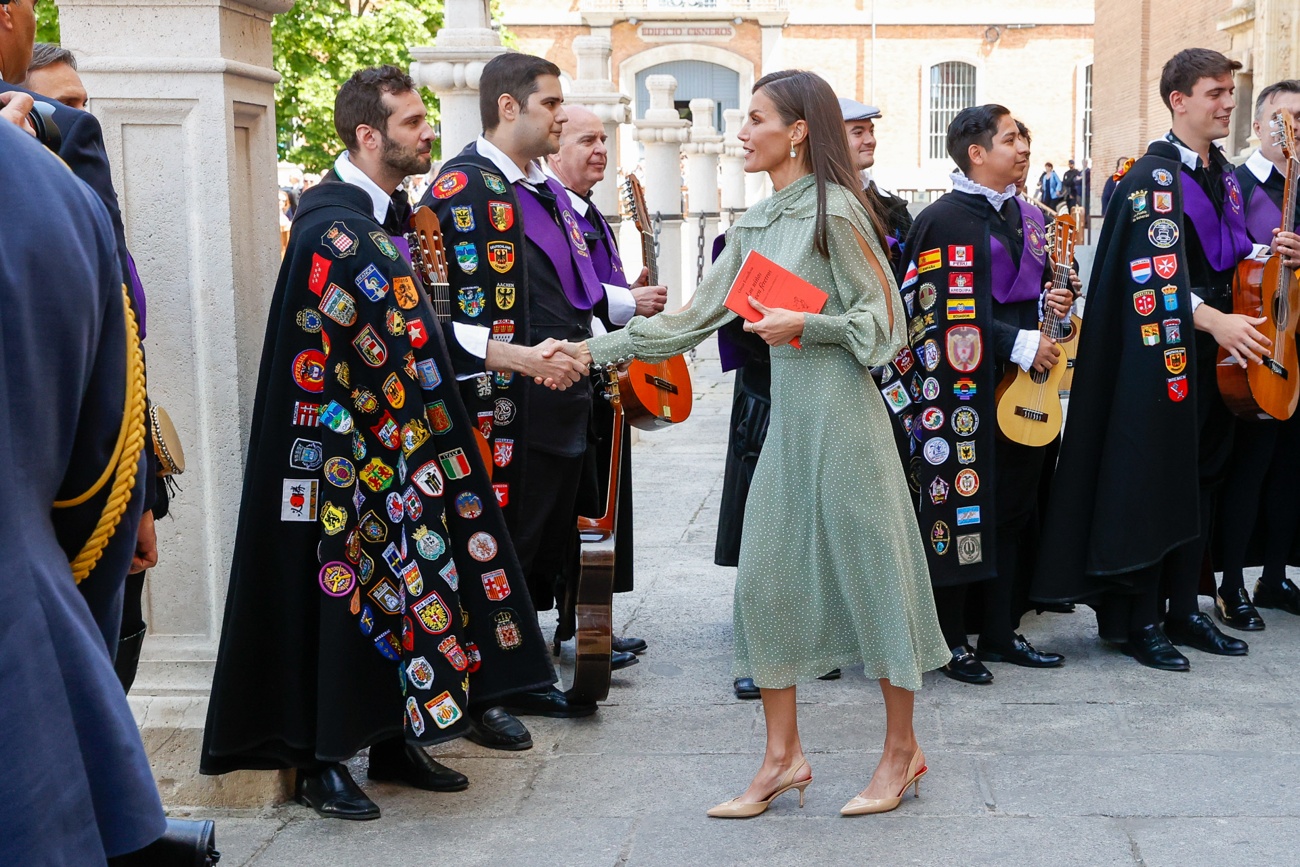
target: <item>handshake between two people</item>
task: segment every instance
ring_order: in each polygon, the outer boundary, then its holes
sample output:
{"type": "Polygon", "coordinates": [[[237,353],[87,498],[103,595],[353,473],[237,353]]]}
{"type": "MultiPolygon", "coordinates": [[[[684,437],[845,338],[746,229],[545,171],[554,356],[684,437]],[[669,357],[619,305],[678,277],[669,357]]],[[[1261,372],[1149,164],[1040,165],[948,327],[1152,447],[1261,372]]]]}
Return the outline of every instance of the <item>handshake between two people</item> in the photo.
{"type": "Polygon", "coordinates": [[[585,342],[577,343],[549,338],[534,346],[521,346],[489,340],[486,367],[489,372],[515,372],[532,377],[535,383],[553,390],[564,390],[580,381],[588,372],[593,359],[585,342]]]}

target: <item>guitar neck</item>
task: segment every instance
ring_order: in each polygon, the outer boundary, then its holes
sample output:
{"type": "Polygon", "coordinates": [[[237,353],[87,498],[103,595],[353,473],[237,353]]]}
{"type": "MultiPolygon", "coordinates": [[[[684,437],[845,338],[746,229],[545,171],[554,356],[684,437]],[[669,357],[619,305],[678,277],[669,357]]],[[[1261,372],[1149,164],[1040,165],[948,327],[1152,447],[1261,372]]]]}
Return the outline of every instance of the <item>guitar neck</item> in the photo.
{"type": "MultiPolygon", "coordinates": [[[[1062,319],[1051,306],[1043,304],[1043,317],[1040,330],[1049,336],[1055,338],[1059,338],[1062,332],[1061,325],[1062,319]]],[[[1053,262],[1053,274],[1052,291],[1064,289],[1068,289],[1070,285],[1070,265],[1059,262],[1053,262]]]]}
{"type": "Polygon", "coordinates": [[[1288,161],[1287,169],[1285,173],[1281,230],[1285,232],[1294,232],[1296,222],[1295,217],[1297,197],[1297,167],[1300,163],[1300,159],[1291,157],[1288,161]]]}
{"type": "Polygon", "coordinates": [[[652,233],[646,230],[641,230],[641,236],[643,256],[645,266],[648,270],[648,279],[649,285],[659,285],[658,269],[657,262],[654,252],[654,241],[652,233]]]}
{"type": "Polygon", "coordinates": [[[450,321],[452,315],[449,284],[445,280],[441,282],[430,282],[427,287],[429,296],[436,316],[440,324],[450,321]]]}

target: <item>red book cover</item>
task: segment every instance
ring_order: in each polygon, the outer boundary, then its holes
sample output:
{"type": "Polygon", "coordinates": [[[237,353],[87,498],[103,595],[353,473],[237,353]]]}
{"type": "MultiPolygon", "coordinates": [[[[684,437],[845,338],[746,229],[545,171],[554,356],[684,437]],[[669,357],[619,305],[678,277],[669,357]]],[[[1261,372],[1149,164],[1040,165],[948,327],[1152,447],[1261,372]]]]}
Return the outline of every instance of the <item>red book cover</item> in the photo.
{"type": "MultiPolygon", "coordinates": [[[[826,293],[752,249],[747,255],[727,295],[724,306],[749,322],[762,320],[762,314],[751,306],[747,299],[752,297],[768,308],[781,308],[807,313],[818,313],[823,309],[828,297],[826,293]]],[[[796,348],[801,348],[800,341],[796,338],[789,343],[796,348]]]]}

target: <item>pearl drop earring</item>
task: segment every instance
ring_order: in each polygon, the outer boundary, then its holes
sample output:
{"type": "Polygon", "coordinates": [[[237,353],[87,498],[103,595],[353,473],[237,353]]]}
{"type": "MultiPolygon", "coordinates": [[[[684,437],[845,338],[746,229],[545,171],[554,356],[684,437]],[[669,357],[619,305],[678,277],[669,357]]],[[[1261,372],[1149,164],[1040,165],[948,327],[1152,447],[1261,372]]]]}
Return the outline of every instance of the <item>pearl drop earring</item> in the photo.
{"type": "Polygon", "coordinates": [[[792,141],[789,155],[791,159],[797,158],[797,153],[795,147],[794,142],[792,141]]]}

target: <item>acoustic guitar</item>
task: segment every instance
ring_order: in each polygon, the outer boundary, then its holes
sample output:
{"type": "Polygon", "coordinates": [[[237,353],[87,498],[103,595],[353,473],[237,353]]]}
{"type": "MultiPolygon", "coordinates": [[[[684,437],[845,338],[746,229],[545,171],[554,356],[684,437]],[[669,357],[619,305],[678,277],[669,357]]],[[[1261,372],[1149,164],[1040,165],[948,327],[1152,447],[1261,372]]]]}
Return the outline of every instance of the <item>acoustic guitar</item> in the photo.
{"type": "Polygon", "coordinates": [[[613,410],[613,421],[608,485],[604,514],[598,518],[579,517],[577,527],[581,543],[580,570],[575,596],[576,634],[575,672],[568,694],[576,702],[593,703],[607,699],[611,677],[612,623],[612,600],[615,577],[616,534],[622,464],[624,420],[619,376],[615,365],[608,365],[604,371],[605,395],[613,410]]]}
{"type": "MultiPolygon", "coordinates": [[[[1264,263],[1249,259],[1238,264],[1233,281],[1233,312],[1267,320],[1257,329],[1272,341],[1272,354],[1265,354],[1261,364],[1250,363],[1243,369],[1225,349],[1220,349],[1216,371],[1218,384],[1225,404],[1238,416],[1251,419],[1288,419],[1294,414],[1300,395],[1300,366],[1297,362],[1296,328],[1300,312],[1300,287],[1295,270],[1284,266],[1281,255],[1274,253],[1264,263]]],[[[1295,231],[1296,184],[1300,159],[1297,155],[1293,116],[1285,109],[1275,112],[1270,122],[1273,138],[1279,145],[1286,160],[1281,229],[1287,232],[1295,231]]]]}
{"type": "MultiPolygon", "coordinates": [[[[436,214],[428,207],[422,206],[412,210],[407,238],[414,253],[411,261],[426,290],[439,324],[450,321],[452,313],[448,275],[448,266],[440,223],[436,214]]],[[[491,445],[481,432],[475,429],[476,442],[487,473],[490,479],[494,467],[491,445]]]]}
{"type": "MultiPolygon", "coordinates": [[[[641,429],[650,430],[684,421],[690,414],[694,401],[688,364],[681,354],[652,364],[634,359],[619,376],[624,409],[629,424],[641,429]]],[[[655,243],[641,185],[636,176],[628,175],[624,187],[624,203],[640,235],[644,261],[649,273],[649,285],[659,285],[658,269],[654,249],[655,243]]]]}
{"type": "MultiPolygon", "coordinates": [[[[1000,430],[1007,439],[1026,446],[1039,447],[1048,445],[1061,433],[1063,417],[1060,389],[1068,369],[1064,355],[1045,373],[1034,370],[1024,371],[1013,365],[997,391],[997,416],[1000,430]]],[[[1070,215],[1058,215],[1053,222],[1053,242],[1050,256],[1053,269],[1053,289],[1069,288],[1071,264],[1075,245],[1075,225],[1070,215]]],[[[1045,303],[1040,332],[1059,342],[1064,332],[1064,325],[1059,315],[1045,303]]]]}
{"type": "Polygon", "coordinates": [[[1059,392],[1062,397],[1067,397],[1071,390],[1080,342],[1082,319],[1076,314],[1071,314],[1066,332],[1059,342],[1063,352],[1063,362],[1068,369],[1059,386],[1059,392]]]}

